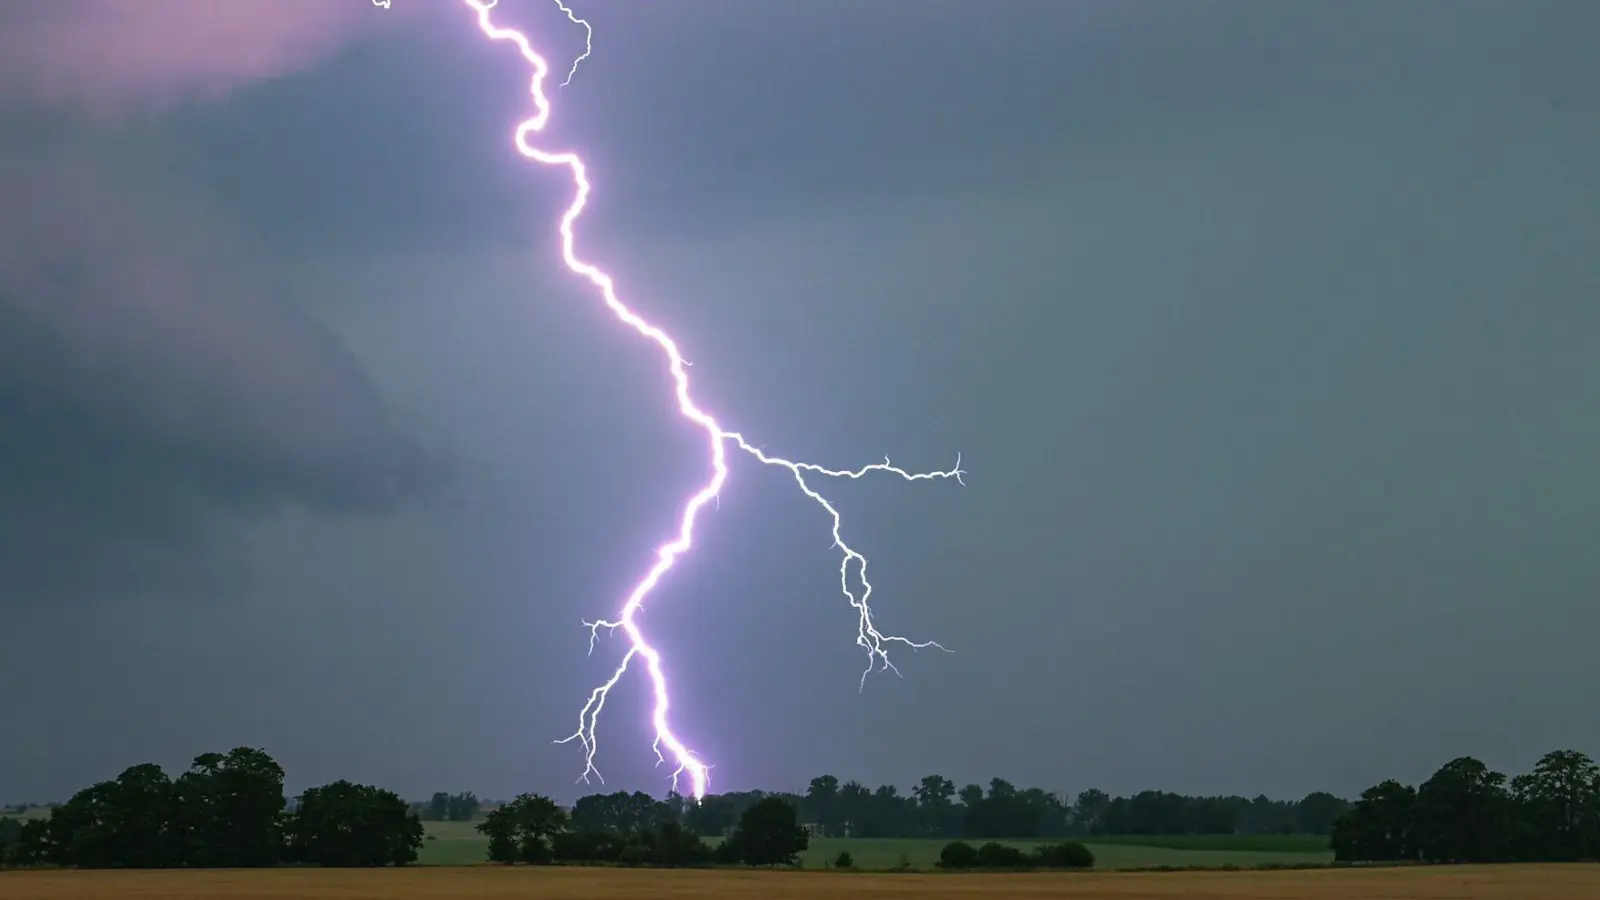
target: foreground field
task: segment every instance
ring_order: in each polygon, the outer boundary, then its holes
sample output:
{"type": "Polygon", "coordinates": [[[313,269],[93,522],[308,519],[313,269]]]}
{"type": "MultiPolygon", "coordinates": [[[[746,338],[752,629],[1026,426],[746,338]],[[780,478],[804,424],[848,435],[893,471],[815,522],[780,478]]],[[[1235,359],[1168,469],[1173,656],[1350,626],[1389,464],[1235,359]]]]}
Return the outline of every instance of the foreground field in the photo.
{"type": "MultiPolygon", "coordinates": [[[[1327,838],[1232,836],[1207,836],[1199,837],[1118,837],[1087,843],[1096,856],[1096,869],[1147,868],[1159,866],[1189,867],[1254,866],[1269,864],[1328,863],[1332,858],[1331,851],[1315,847],[1327,838]]],[[[849,851],[857,868],[887,870],[905,864],[916,870],[931,870],[945,841],[906,839],[813,839],[811,848],[801,856],[805,869],[824,868],[843,851],[849,851]]],[[[426,865],[458,865],[480,863],[486,859],[487,841],[468,823],[439,822],[427,824],[429,839],[420,851],[418,863],[426,865]]],[[[1026,849],[1034,845],[1029,841],[1005,842],[1026,849]]]]}
{"type": "Polygon", "coordinates": [[[1600,865],[1532,865],[1487,867],[1430,867],[1282,872],[1086,873],[1067,875],[877,875],[821,872],[652,870],[504,867],[314,870],[126,872],[0,872],[0,896],[8,900],[119,900],[136,897],[170,900],[369,900],[408,900],[412,898],[529,898],[533,900],[640,900],[644,898],[761,898],[765,900],[864,900],[984,898],[1065,898],[1069,900],[1456,900],[1592,900],[1600,895],[1600,865]]]}

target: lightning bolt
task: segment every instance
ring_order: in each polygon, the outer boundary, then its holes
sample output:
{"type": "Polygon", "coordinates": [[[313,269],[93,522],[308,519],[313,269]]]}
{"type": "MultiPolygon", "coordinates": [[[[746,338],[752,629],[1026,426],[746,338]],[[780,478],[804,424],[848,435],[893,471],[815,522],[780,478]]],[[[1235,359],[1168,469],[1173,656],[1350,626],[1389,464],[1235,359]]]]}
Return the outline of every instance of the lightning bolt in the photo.
{"type": "Polygon", "coordinates": [[[944,648],[934,641],[919,642],[881,632],[875,624],[869,601],[872,588],[866,577],[868,559],[844,542],[840,512],[808,483],[808,476],[857,479],[878,471],[912,481],[962,478],[959,455],[954,468],[915,474],[885,461],[852,470],[832,469],[768,455],[737,432],[727,430],[692,400],[686,361],[672,337],[634,312],[619,299],[612,276],[576,255],[574,229],[592,191],[584,161],[574,152],[554,152],[534,146],[530,139],[546,126],[552,109],[543,87],[550,67],[522,32],[494,24],[491,14],[498,0],[463,0],[476,15],[479,28],[491,41],[512,43],[533,70],[530,90],[535,112],[516,126],[513,142],[521,155],[545,166],[567,169],[576,191],[559,224],[562,257],[568,269],[597,288],[601,299],[617,319],[660,348],[671,374],[680,413],[705,433],[711,466],[711,477],[686,501],[675,538],[656,548],[656,561],[628,593],[616,619],[588,622],[591,654],[601,631],[623,630],[631,646],[610,677],[592,691],[580,713],[577,731],[557,743],[578,742],[584,750],[585,767],[580,780],[601,776],[595,765],[597,723],[609,696],[637,656],[643,658],[653,690],[654,751],[659,765],[670,759],[676,766],[671,779],[675,790],[680,776],[688,776],[694,798],[704,797],[709,781],[709,768],[672,730],[669,723],[671,700],[661,654],[647,640],[635,618],[643,603],[680,556],[691,549],[699,511],[718,495],[728,477],[727,447],[731,444],[766,465],[788,470],[802,492],[830,516],[833,544],[843,555],[839,569],[841,590],[858,617],[857,645],[865,649],[868,659],[860,683],[875,669],[899,672],[890,659],[887,644],[899,644],[913,649],[944,648]],[[861,586],[858,594],[851,584],[852,563],[861,586]]]}
{"type": "Polygon", "coordinates": [[[553,0],[558,7],[572,23],[581,26],[585,31],[585,51],[574,60],[565,80],[560,85],[564,88],[570,84],[581,63],[591,55],[592,49],[593,30],[590,24],[585,20],[577,17],[573,11],[561,0],[553,0]]]}

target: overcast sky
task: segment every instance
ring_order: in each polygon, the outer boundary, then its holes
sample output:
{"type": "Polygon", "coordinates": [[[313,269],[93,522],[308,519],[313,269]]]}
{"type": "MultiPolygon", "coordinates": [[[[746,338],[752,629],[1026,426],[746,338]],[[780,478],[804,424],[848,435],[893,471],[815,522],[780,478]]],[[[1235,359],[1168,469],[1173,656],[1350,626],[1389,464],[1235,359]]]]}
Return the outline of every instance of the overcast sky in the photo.
{"type": "MultiPolygon", "coordinates": [[[[581,247],[616,273],[625,298],[680,338],[701,402],[772,451],[844,467],[882,459],[930,470],[962,458],[968,483],[821,483],[872,566],[881,627],[954,650],[897,656],[903,674],[866,681],[824,516],[783,474],[740,459],[691,556],[666,579],[640,620],[668,654],[679,732],[713,765],[713,789],[798,788],[819,773],[906,785],[927,772],[1072,790],[1351,794],[1387,776],[1414,782],[1461,753],[1516,772],[1557,746],[1599,753],[1600,401],[1600,5],[1586,0],[1233,0],[574,0],[595,25],[594,53],[557,97],[549,143],[587,153],[597,189],[581,247]]],[[[579,749],[556,745],[624,646],[604,639],[590,658],[582,622],[613,611],[707,469],[699,434],[676,417],[662,359],[559,268],[553,227],[569,182],[514,155],[509,131],[527,108],[527,72],[511,48],[482,41],[466,8],[445,0],[234,0],[0,0],[0,684],[0,801],[56,799],[144,760],[180,769],[198,752],[259,745],[286,765],[292,789],[348,776],[420,797],[437,789],[578,796],[579,749]]],[[[664,791],[644,726],[645,683],[631,676],[608,703],[597,761],[612,787],[664,791]]],[[[584,39],[550,1],[503,0],[501,19],[526,27],[563,73],[584,39]]]]}

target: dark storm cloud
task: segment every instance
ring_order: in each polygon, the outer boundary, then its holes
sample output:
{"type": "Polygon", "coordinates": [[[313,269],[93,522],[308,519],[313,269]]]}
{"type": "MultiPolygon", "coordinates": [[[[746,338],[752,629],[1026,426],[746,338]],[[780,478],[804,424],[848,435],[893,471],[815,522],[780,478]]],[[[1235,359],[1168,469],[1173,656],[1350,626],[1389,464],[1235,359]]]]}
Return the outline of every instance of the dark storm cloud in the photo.
{"type": "MultiPolygon", "coordinates": [[[[1288,3],[1271,0],[584,0],[596,24],[595,55],[559,95],[550,140],[591,157],[597,193],[581,250],[617,273],[625,295],[681,339],[703,405],[771,449],[842,466],[879,458],[930,469],[963,452],[969,485],[822,484],[873,567],[880,625],[957,651],[897,657],[906,677],[855,682],[861,660],[823,515],[779,475],[741,459],[688,554],[643,611],[675,675],[674,719],[725,788],[798,787],[819,771],[904,786],[925,772],[1067,789],[1354,793],[1386,776],[1415,780],[1462,751],[1515,771],[1552,746],[1596,747],[1596,627],[1600,362],[1589,345],[1600,327],[1600,116],[1595,115],[1600,5],[1586,0],[1288,3]]],[[[6,435],[8,463],[119,502],[34,489],[10,528],[30,566],[50,534],[95,541],[66,558],[97,573],[105,608],[56,607],[0,622],[0,673],[52,672],[46,686],[0,698],[0,721],[30,723],[24,739],[0,743],[0,799],[54,799],[143,758],[182,765],[195,751],[249,742],[278,754],[296,786],[351,776],[421,797],[439,789],[577,796],[575,748],[552,744],[621,654],[620,637],[589,650],[582,622],[613,611],[706,471],[703,440],[676,415],[661,360],[558,267],[550,226],[567,185],[515,156],[508,136],[527,106],[525,69],[508,48],[486,46],[457,2],[396,2],[441,11],[439,27],[349,45],[311,70],[238,89],[222,104],[171,104],[161,121],[87,136],[72,165],[92,169],[113,210],[152,207],[193,226],[129,239],[196,264],[237,253],[221,321],[186,307],[207,341],[148,335],[165,376],[123,363],[93,391],[72,387],[99,371],[65,349],[91,340],[10,298],[7,391],[28,431],[6,435]],[[294,308],[336,332],[404,425],[452,452],[452,500],[411,514],[339,518],[315,511],[383,508],[387,483],[351,461],[393,448],[369,390],[294,308]],[[199,363],[239,315],[333,388],[308,389],[240,358],[238,384],[199,363]],[[253,577],[217,582],[213,521],[294,505],[224,536],[253,577]],[[108,583],[190,579],[156,599],[108,583]],[[225,237],[238,228],[262,239],[265,258],[225,237]],[[196,552],[146,559],[151,540],[196,552]],[[368,412],[324,433],[341,406],[368,412]]],[[[599,760],[613,788],[664,789],[647,734],[648,691],[630,676],[607,706],[599,760]]],[[[555,60],[571,60],[583,40],[548,0],[501,0],[555,60]]],[[[31,276],[44,285],[90,274],[65,265],[31,276]]],[[[86,242],[133,220],[83,225],[86,242]]],[[[164,318],[112,309],[122,325],[164,318]]],[[[34,145],[29,178],[49,184],[34,145]]]]}
{"type": "Polygon", "coordinates": [[[7,436],[0,446],[0,560],[8,577],[0,599],[21,602],[114,584],[130,588],[201,568],[185,558],[223,540],[226,521],[294,504],[321,511],[369,511],[389,508],[435,478],[436,467],[397,433],[351,354],[280,294],[269,262],[226,214],[145,163],[117,158],[115,137],[72,125],[41,128],[43,110],[89,115],[101,128],[190,99],[209,99],[317,58],[345,39],[352,23],[344,4],[250,2],[220,6],[168,3],[56,3],[1,6],[0,94],[33,110],[0,110],[12,126],[0,155],[0,415],[7,436]]]}
{"type": "MultiPolygon", "coordinates": [[[[597,30],[594,53],[568,88],[555,89],[550,145],[583,149],[601,182],[591,205],[602,234],[724,233],[830,211],[842,204],[1095,177],[1087,160],[1260,123],[1285,134],[1379,108],[1401,125],[1469,114],[1474,106],[1588,109],[1582,40],[1600,18],[1597,4],[1548,0],[1513,16],[1494,0],[1462,0],[1443,17],[1430,5],[1351,0],[1338,15],[1310,14],[1300,4],[1143,0],[1017,0],[992,5],[926,0],[779,2],[666,0],[585,7],[597,30]],[[1559,95],[1525,96],[1529,83],[1566,86],[1559,95]]],[[[468,17],[441,16],[436,29],[410,31],[335,60],[314,79],[285,80],[255,92],[226,117],[190,118],[173,130],[174,154],[198,182],[274,224],[272,240],[298,252],[417,252],[529,243],[544,212],[565,195],[563,182],[516,158],[508,131],[528,109],[526,68],[516,54],[486,47],[468,17]],[[295,142],[273,142],[265,122],[293,123],[295,142]],[[233,166],[249,164],[268,177],[236,179],[233,166]],[[361,159],[335,172],[329,160],[361,159]]],[[[550,3],[506,1],[500,16],[529,28],[560,73],[581,48],[582,37],[550,3]]]]}

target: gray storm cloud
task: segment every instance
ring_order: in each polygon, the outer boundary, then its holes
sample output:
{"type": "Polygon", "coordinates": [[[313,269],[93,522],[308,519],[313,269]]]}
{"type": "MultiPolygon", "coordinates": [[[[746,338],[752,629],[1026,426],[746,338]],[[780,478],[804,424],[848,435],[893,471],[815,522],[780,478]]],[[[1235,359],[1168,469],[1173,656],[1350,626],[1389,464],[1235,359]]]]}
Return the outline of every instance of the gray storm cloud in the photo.
{"type": "MultiPolygon", "coordinates": [[[[288,471],[363,479],[381,475],[386,424],[381,405],[349,355],[325,332],[275,294],[273,273],[212,209],[175,188],[150,181],[120,179],[84,160],[52,157],[48,160],[6,159],[0,178],[0,198],[13,214],[0,223],[0,377],[27,388],[42,402],[63,403],[136,436],[208,453],[253,457],[288,471]]],[[[355,493],[375,498],[380,485],[368,484],[355,493]]]]}
{"type": "Polygon", "coordinates": [[[131,547],[170,548],[216,537],[220,515],[256,514],[288,504],[324,511],[385,510],[431,482],[439,470],[392,426],[380,398],[352,356],[323,328],[279,293],[272,263],[221,210],[145,165],[75,150],[84,137],[185,103],[208,100],[322,60],[365,28],[383,26],[385,11],[348,0],[231,0],[225,4],[173,0],[62,0],[44,3],[0,1],[0,121],[12,120],[0,156],[0,409],[7,439],[0,443],[0,527],[10,595],[63,582],[62,573],[116,560],[115,583],[126,584],[141,565],[131,547]],[[46,110],[81,120],[63,127],[46,110]],[[55,121],[49,134],[25,126],[55,121]]]}

